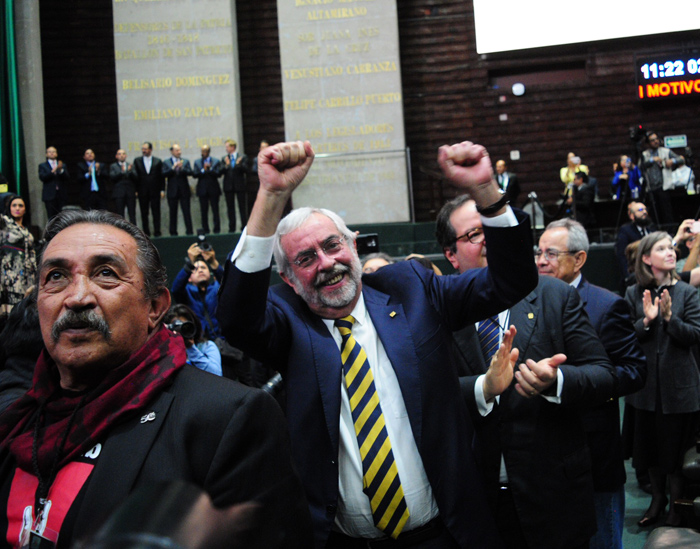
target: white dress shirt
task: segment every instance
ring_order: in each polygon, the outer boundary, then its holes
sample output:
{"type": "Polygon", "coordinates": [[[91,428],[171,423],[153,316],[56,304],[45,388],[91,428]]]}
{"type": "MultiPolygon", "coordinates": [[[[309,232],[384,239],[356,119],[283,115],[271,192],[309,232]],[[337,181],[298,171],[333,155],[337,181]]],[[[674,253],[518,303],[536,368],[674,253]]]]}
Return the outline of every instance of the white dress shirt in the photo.
{"type": "MultiPolygon", "coordinates": [[[[421,526],[438,516],[439,512],[413,434],[398,380],[381,341],[372,322],[361,295],[351,314],[356,320],[351,333],[367,354],[374,380],[410,516],[403,530],[408,531],[421,526]]],[[[362,490],[363,484],[363,468],[349,402],[345,385],[341,378],[340,440],[338,461],[339,469],[339,498],[335,527],[351,537],[376,538],[385,536],[374,525],[369,500],[362,490]]],[[[231,259],[242,272],[254,273],[266,269],[271,263],[274,237],[258,237],[247,235],[247,227],[242,233],[231,259]]],[[[511,209],[507,206],[507,213],[493,218],[482,218],[483,224],[494,226],[512,226],[518,223],[511,209]]],[[[342,338],[332,319],[322,319],[338,346],[339,352],[342,338]]]]}

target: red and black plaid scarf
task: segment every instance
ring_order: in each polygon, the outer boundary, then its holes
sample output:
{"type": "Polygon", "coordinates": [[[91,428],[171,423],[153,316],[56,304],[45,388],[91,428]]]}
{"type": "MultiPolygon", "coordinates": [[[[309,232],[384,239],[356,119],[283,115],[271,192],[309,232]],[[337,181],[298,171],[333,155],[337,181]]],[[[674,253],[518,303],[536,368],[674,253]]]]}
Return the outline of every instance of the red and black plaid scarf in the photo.
{"type": "Polygon", "coordinates": [[[174,376],[185,363],[187,359],[185,346],[181,337],[162,327],[122,365],[110,371],[97,387],[85,394],[74,396],[61,396],[59,373],[55,364],[44,350],[40,356],[35,369],[32,388],[9,408],[0,418],[0,443],[3,448],[8,448],[21,469],[33,474],[32,457],[33,428],[39,410],[43,405],[43,413],[54,419],[48,427],[42,426],[39,439],[41,443],[38,449],[38,464],[40,471],[47,472],[51,469],[57,449],[69,426],[64,448],[58,465],[59,469],[96,445],[113,426],[140,413],[157,396],[172,383],[174,376]],[[82,406],[76,411],[79,404],[84,398],[82,406]]]}

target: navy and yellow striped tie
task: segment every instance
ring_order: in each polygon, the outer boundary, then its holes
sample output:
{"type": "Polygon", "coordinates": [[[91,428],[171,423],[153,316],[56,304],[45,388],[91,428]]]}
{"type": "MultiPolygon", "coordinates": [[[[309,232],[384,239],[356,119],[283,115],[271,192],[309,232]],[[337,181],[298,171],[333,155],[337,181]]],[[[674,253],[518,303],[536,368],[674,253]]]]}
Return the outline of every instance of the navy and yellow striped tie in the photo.
{"type": "Polygon", "coordinates": [[[355,320],[351,315],[334,321],[342,337],[341,355],[344,371],[344,377],[363,466],[363,490],[369,499],[375,525],[386,534],[393,538],[397,537],[408,520],[409,514],[381,408],[372,373],[365,351],[350,333],[355,320]]]}
{"type": "Polygon", "coordinates": [[[500,327],[498,321],[498,316],[490,317],[480,322],[478,329],[478,335],[482,351],[487,367],[490,365],[492,357],[495,355],[499,347],[500,327]]]}

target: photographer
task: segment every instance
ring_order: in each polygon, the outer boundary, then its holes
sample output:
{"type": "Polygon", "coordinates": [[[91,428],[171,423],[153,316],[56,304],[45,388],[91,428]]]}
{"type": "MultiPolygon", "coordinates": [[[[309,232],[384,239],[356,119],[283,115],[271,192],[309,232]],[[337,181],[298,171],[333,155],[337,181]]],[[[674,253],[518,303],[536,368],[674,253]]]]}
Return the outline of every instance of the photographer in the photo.
{"type": "Polygon", "coordinates": [[[176,301],[191,308],[199,320],[207,337],[212,340],[222,337],[216,316],[217,302],[217,295],[220,280],[223,275],[223,268],[216,259],[214,250],[205,239],[188,247],[186,261],[184,266],[176,276],[171,287],[171,292],[176,301]]]}
{"type": "Polygon", "coordinates": [[[202,370],[222,377],[222,366],[221,355],[215,343],[204,337],[201,324],[192,310],[185,305],[177,304],[172,306],[163,319],[169,329],[180,334],[184,340],[189,363],[202,370]]]}
{"type": "Polygon", "coordinates": [[[661,141],[656,132],[648,132],[646,137],[647,149],[643,153],[641,167],[644,179],[648,186],[649,191],[656,203],[660,224],[668,224],[674,221],[671,201],[668,193],[673,189],[673,178],[672,173],[677,167],[685,164],[685,158],[678,155],[666,147],[661,146],[661,141]]]}

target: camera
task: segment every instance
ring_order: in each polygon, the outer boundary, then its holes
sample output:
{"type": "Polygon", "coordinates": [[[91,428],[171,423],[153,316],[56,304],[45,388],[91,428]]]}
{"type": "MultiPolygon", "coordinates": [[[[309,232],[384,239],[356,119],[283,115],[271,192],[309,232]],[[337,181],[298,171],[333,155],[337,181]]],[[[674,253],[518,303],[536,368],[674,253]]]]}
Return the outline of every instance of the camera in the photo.
{"type": "Polygon", "coordinates": [[[193,339],[196,333],[196,329],[194,323],[188,321],[184,321],[177,319],[171,323],[166,326],[170,330],[181,334],[184,339],[193,339]]]}
{"type": "Polygon", "coordinates": [[[197,243],[200,249],[204,252],[208,252],[213,250],[212,246],[206,239],[206,234],[203,229],[198,229],[197,235],[197,239],[198,239],[197,243]]]}
{"type": "Polygon", "coordinates": [[[633,126],[629,127],[629,135],[630,139],[634,142],[640,142],[646,139],[647,130],[641,125],[637,126],[633,126]]]}

